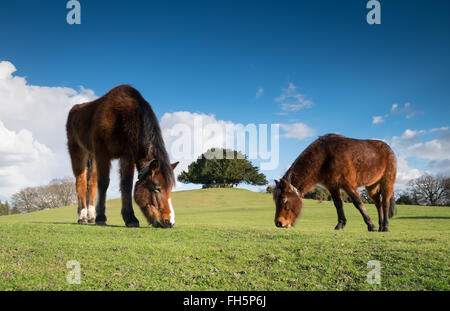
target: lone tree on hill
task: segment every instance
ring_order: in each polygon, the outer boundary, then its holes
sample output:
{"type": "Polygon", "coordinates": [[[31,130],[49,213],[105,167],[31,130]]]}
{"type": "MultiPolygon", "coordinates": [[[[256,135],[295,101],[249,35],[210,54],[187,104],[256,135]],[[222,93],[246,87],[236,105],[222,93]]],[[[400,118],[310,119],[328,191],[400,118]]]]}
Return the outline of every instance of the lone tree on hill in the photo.
{"type": "Polygon", "coordinates": [[[245,155],[239,152],[226,149],[216,148],[212,148],[203,154],[194,162],[189,165],[187,172],[183,171],[178,177],[178,181],[185,183],[203,184],[203,188],[231,188],[243,182],[252,185],[267,185],[266,175],[259,173],[258,167],[252,165],[245,155]]]}

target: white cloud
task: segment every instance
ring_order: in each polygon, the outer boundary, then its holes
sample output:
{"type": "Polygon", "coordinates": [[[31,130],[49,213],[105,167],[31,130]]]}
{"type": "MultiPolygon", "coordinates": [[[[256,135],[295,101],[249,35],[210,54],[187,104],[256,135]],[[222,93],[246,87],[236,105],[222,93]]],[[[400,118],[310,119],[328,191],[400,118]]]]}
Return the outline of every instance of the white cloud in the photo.
{"type": "Polygon", "coordinates": [[[80,87],[80,91],[65,87],[53,87],[29,85],[24,77],[12,75],[16,70],[14,65],[4,60],[0,64],[0,119],[3,121],[7,128],[18,131],[22,129],[27,129],[31,131],[39,141],[52,148],[61,146],[65,140],[65,122],[69,111],[72,106],[76,104],[89,101],[95,98],[94,91],[80,87]]]}
{"type": "Polygon", "coordinates": [[[223,148],[227,140],[226,134],[213,132],[208,132],[208,128],[213,129],[214,126],[224,130],[226,126],[233,128],[236,126],[231,122],[216,119],[215,115],[210,115],[199,113],[193,113],[186,111],[177,111],[179,112],[166,113],[161,117],[160,124],[167,149],[174,161],[180,161],[180,165],[176,168],[178,172],[186,169],[189,163],[193,161],[210,148],[214,147],[223,148]],[[180,150],[176,148],[184,146],[190,150],[180,150]],[[183,160],[181,157],[189,158],[183,160]]]}
{"type": "Polygon", "coordinates": [[[295,123],[293,124],[280,124],[280,128],[285,132],[280,136],[287,138],[294,138],[300,140],[310,137],[314,136],[315,134],[315,130],[307,126],[306,124],[302,123],[295,123]]]}
{"type": "Polygon", "coordinates": [[[306,98],[306,96],[298,92],[296,87],[293,83],[289,83],[288,88],[282,89],[281,95],[274,100],[280,103],[282,111],[288,111],[293,112],[298,111],[305,108],[309,108],[313,105],[312,101],[306,98]]]}
{"type": "Polygon", "coordinates": [[[383,122],[384,122],[384,120],[382,116],[374,116],[373,119],[372,123],[375,124],[379,124],[383,122]]]}
{"type": "MultiPolygon", "coordinates": [[[[181,112],[168,113],[164,114],[160,123],[167,149],[172,161],[181,161],[175,172],[177,176],[181,171],[187,170],[189,164],[193,162],[203,153],[210,148],[214,147],[235,149],[247,154],[250,160],[260,161],[261,167],[263,167],[262,163],[268,163],[273,160],[278,161],[278,153],[265,147],[261,148],[261,141],[257,140],[261,138],[261,129],[255,125],[249,124],[248,127],[254,126],[255,131],[258,131],[258,137],[254,136],[255,145],[251,143],[248,135],[246,145],[243,149],[237,144],[237,140],[242,137],[247,129],[245,126],[228,121],[219,120],[213,115],[180,111],[181,112]],[[267,151],[270,155],[263,156],[261,152],[266,153],[267,151]],[[253,154],[251,145],[255,146],[255,151],[253,154]],[[256,155],[257,159],[251,154],[256,155]]],[[[282,137],[289,138],[303,139],[315,135],[315,131],[302,123],[296,123],[292,124],[280,124],[279,127],[283,132],[282,137]]],[[[278,140],[278,134],[272,137],[273,133],[268,135],[267,139],[271,140],[270,146],[278,146],[278,142],[274,145],[273,139],[278,140]]],[[[179,183],[176,187],[183,187],[179,183]]]]}
{"type": "Polygon", "coordinates": [[[409,167],[407,160],[403,157],[398,157],[397,160],[397,169],[396,188],[403,188],[407,187],[407,183],[411,180],[420,177],[423,173],[419,170],[418,169],[409,167]]]}
{"type": "Polygon", "coordinates": [[[262,96],[264,92],[264,90],[261,86],[257,91],[255,97],[258,98],[262,96]]]}
{"type": "Polygon", "coordinates": [[[415,156],[422,159],[431,160],[437,160],[450,159],[450,130],[446,127],[442,127],[438,129],[434,128],[430,130],[412,130],[408,129],[399,137],[395,135],[392,139],[392,145],[396,150],[406,158],[415,156]],[[432,133],[439,133],[432,139],[427,141],[423,139],[424,135],[432,133]]]}
{"type": "Polygon", "coordinates": [[[2,61],[1,63],[0,61],[0,80],[12,79],[12,73],[16,71],[16,70],[15,66],[11,63],[6,61],[2,61]]]}
{"type": "Polygon", "coordinates": [[[407,119],[411,118],[415,115],[421,112],[412,108],[411,104],[412,103],[406,102],[403,107],[404,108],[399,108],[398,104],[394,104],[392,107],[391,112],[393,114],[405,114],[407,119]]]}
{"type": "Polygon", "coordinates": [[[0,194],[7,197],[24,187],[47,183],[54,178],[72,175],[69,158],[66,146],[65,123],[70,108],[76,104],[89,101],[95,98],[94,91],[80,87],[80,91],[65,87],[53,87],[30,85],[24,77],[14,75],[16,69],[14,65],[7,61],[0,61],[0,120],[1,124],[0,153],[0,194]]]}
{"type": "MultiPolygon", "coordinates": [[[[167,150],[173,162],[179,161],[180,162],[175,171],[176,176],[188,168],[189,164],[195,161],[201,154],[214,147],[221,148],[225,148],[227,140],[231,138],[225,133],[220,133],[206,130],[209,128],[213,129],[235,128],[235,125],[231,122],[216,119],[215,115],[210,115],[199,113],[194,113],[186,111],[179,111],[171,113],[165,113],[160,120],[160,124],[167,150]]],[[[187,187],[177,182],[176,188],[179,190],[187,187]]]]}
{"type": "Polygon", "coordinates": [[[48,170],[51,164],[54,159],[54,155],[50,149],[36,140],[30,131],[24,129],[19,132],[9,131],[0,120],[0,192],[4,197],[9,196],[20,188],[29,184],[35,184],[41,182],[44,177],[51,178],[51,174],[48,170]]]}
{"type": "Polygon", "coordinates": [[[428,130],[414,130],[408,129],[403,132],[401,136],[395,136],[390,139],[390,144],[398,156],[397,187],[405,187],[407,182],[412,179],[420,177],[425,171],[410,167],[407,160],[414,157],[424,161],[429,161],[425,168],[431,169],[436,173],[450,174],[450,132],[448,127],[441,127],[428,130]],[[432,134],[436,136],[432,138],[426,138],[432,134]]]}
{"type": "MultiPolygon", "coordinates": [[[[0,63],[0,197],[9,197],[20,188],[45,184],[54,178],[72,176],[71,166],[66,144],[65,124],[68,112],[73,105],[95,99],[94,91],[80,87],[79,91],[65,87],[54,87],[30,85],[25,78],[14,74],[16,70],[15,66],[9,62],[4,61],[0,63]]],[[[181,140],[187,139],[191,140],[200,135],[202,144],[197,144],[193,141],[192,157],[188,159],[181,159],[181,164],[177,167],[176,174],[184,169],[202,153],[212,147],[227,147],[227,141],[231,138],[228,134],[220,135],[213,131],[215,127],[227,127],[235,129],[238,125],[229,121],[217,120],[214,115],[209,115],[182,111],[164,114],[160,122],[167,148],[173,161],[177,160],[172,149],[173,145],[181,140]],[[171,135],[174,126],[180,124],[193,129],[196,118],[203,122],[203,131],[193,130],[193,137],[180,137],[171,135]]],[[[314,131],[302,123],[296,123],[291,125],[285,123],[281,129],[285,131],[283,137],[300,139],[313,135],[314,131]]],[[[115,160],[111,172],[111,184],[108,190],[108,198],[120,197],[118,172],[115,160]]],[[[290,84],[279,100],[294,100],[306,106],[311,104],[300,95],[296,93],[294,85],[290,84]]]]}
{"type": "Polygon", "coordinates": [[[383,122],[389,117],[393,115],[405,115],[406,119],[409,119],[418,114],[422,112],[421,111],[413,109],[411,103],[407,102],[406,102],[403,107],[401,107],[397,104],[396,103],[392,105],[391,110],[386,114],[382,116],[373,116],[372,119],[372,124],[379,124],[383,122]]]}
{"type": "Polygon", "coordinates": [[[0,119],[0,165],[2,166],[14,164],[19,164],[25,162],[36,161],[42,156],[48,156],[52,154],[51,150],[44,145],[35,140],[31,132],[24,129],[17,133],[13,131],[9,131],[0,119]]]}
{"type": "Polygon", "coordinates": [[[450,159],[450,146],[449,142],[441,139],[433,139],[433,140],[425,142],[418,143],[407,148],[408,154],[416,156],[420,158],[432,160],[450,159]]]}
{"type": "Polygon", "coordinates": [[[445,176],[450,176],[450,159],[445,159],[443,160],[433,160],[428,163],[428,168],[434,170],[435,170],[440,174],[444,175],[445,176]]]}

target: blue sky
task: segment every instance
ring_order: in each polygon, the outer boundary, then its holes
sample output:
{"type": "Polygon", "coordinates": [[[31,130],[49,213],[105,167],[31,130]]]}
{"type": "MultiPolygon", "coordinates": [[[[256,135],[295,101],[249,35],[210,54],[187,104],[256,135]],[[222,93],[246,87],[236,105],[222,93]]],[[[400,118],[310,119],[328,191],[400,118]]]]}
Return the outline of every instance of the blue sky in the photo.
{"type": "MultiPolygon", "coordinates": [[[[313,136],[300,139],[282,137],[280,143],[281,160],[278,170],[266,172],[270,179],[278,177],[303,149],[319,135],[334,132],[357,138],[379,138],[395,144],[398,155],[407,162],[406,170],[429,171],[449,171],[448,139],[450,84],[450,3],[446,1],[381,1],[381,25],[368,25],[366,21],[366,0],[335,1],[117,1],[81,0],[82,25],[67,25],[66,20],[66,0],[29,1],[25,3],[7,0],[0,3],[0,59],[14,64],[17,70],[14,75],[25,77],[29,85],[56,87],[64,86],[78,90],[80,86],[93,90],[98,97],[120,83],[131,83],[149,100],[158,116],[179,111],[187,111],[215,115],[216,119],[245,124],[253,123],[286,124],[302,123],[314,132],[313,136]],[[282,111],[282,102],[276,100],[290,85],[295,86],[295,92],[310,102],[311,106],[297,111],[282,111]],[[433,142],[440,143],[442,154],[437,157],[421,151],[433,142]],[[375,116],[382,117],[383,122],[373,124],[375,116]],[[263,91],[260,96],[255,95],[261,87],[263,91]],[[413,135],[404,134],[409,129],[413,135]]],[[[13,123],[4,121],[7,129],[18,132],[22,130],[13,123]]],[[[33,135],[39,141],[39,132],[33,135]]]]}

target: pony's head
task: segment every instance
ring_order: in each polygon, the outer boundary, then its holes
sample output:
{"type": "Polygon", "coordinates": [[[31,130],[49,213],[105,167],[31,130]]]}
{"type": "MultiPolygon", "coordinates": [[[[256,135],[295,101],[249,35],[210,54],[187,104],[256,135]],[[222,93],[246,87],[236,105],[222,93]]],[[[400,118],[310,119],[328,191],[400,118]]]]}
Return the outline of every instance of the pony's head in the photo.
{"type": "Polygon", "coordinates": [[[275,223],[276,227],[288,228],[293,227],[302,209],[302,196],[297,189],[284,179],[282,179],[279,181],[275,180],[276,185],[273,194],[273,198],[276,204],[275,223]]]}
{"type": "MultiPolygon", "coordinates": [[[[138,180],[136,183],[134,191],[134,197],[135,201],[139,206],[150,224],[154,227],[171,228],[175,225],[175,213],[172,206],[171,198],[172,184],[168,184],[168,180],[164,174],[164,170],[161,169],[160,163],[158,160],[154,159],[139,172],[138,180]]],[[[171,174],[178,164],[177,162],[171,165],[171,174]]]]}

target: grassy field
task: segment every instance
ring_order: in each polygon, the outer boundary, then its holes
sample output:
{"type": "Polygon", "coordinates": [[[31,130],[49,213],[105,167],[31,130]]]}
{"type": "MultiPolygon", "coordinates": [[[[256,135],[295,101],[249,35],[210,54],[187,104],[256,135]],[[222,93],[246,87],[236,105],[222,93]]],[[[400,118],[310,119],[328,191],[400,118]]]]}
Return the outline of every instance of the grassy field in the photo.
{"type": "MultiPolygon", "coordinates": [[[[347,225],[344,231],[333,231],[337,221],[336,211],[331,203],[305,200],[303,212],[294,229],[277,229],[273,224],[274,206],[270,195],[237,189],[209,189],[173,193],[173,200],[176,213],[176,226],[172,229],[157,229],[147,226],[139,210],[134,209],[141,222],[141,228],[125,228],[120,215],[120,200],[112,200],[107,207],[108,227],[76,224],[76,208],[68,207],[22,215],[0,217],[0,290],[450,290],[449,248],[450,236],[450,208],[438,207],[398,206],[398,214],[391,220],[390,233],[368,232],[362,218],[352,205],[346,204],[347,225]],[[68,284],[65,277],[69,271],[65,263],[76,259],[81,265],[81,284],[68,284]],[[369,284],[366,280],[369,260],[378,260],[381,264],[381,284],[369,284]]],[[[366,206],[371,217],[377,223],[376,209],[372,206],[366,206]]]]}

